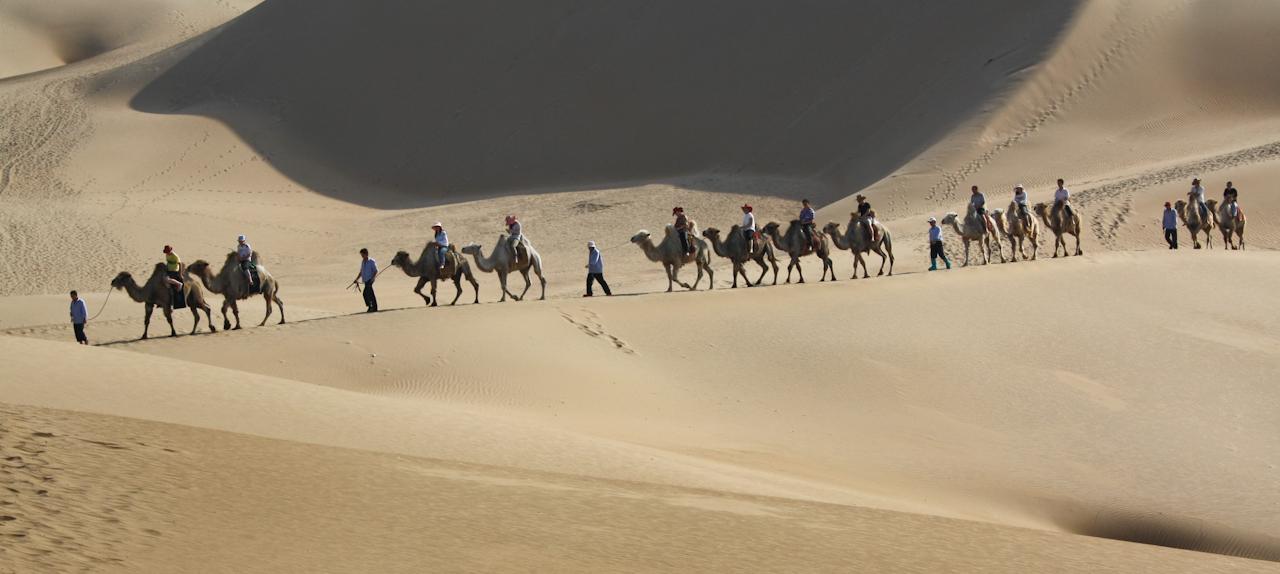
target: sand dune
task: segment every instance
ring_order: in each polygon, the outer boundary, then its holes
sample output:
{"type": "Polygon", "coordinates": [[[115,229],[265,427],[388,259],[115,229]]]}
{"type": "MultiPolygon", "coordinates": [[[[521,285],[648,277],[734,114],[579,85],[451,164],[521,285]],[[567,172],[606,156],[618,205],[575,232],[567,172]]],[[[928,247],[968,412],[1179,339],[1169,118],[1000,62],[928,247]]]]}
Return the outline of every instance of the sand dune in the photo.
{"type": "MultiPolygon", "coordinates": [[[[1277,571],[1280,342],[1274,301],[1280,205],[1269,184],[1280,176],[1275,40],[1280,7],[1262,0],[919,3],[468,3],[131,0],[129,4],[18,2],[0,7],[0,272],[0,571],[787,571],[1200,572],[1277,571]],[[803,262],[812,284],[729,290],[729,264],[715,258],[715,291],[666,295],[663,271],[626,240],[640,228],[660,232],[678,204],[702,226],[728,229],[751,202],[761,223],[794,219],[800,196],[819,201],[819,221],[847,222],[855,193],[866,193],[895,238],[896,276],[849,282],[850,253],[834,252],[838,283],[815,284],[817,262],[803,262]],[[220,259],[244,232],[280,281],[289,323],[259,328],[261,301],[242,304],[243,331],[189,336],[190,313],[174,314],[179,337],[141,341],[142,305],[106,289],[116,272],[149,270],[168,243],[187,261],[220,259]],[[505,213],[517,213],[545,260],[548,301],[499,304],[496,276],[480,273],[480,304],[424,309],[409,277],[390,268],[376,282],[383,313],[368,316],[349,284],[364,246],[385,266],[398,249],[419,253],[434,221],[444,221],[455,244],[494,245],[505,213]],[[925,218],[963,209],[969,185],[982,185],[991,207],[1004,207],[1019,181],[1042,201],[1063,176],[1084,219],[1083,257],[1051,260],[1046,236],[1039,261],[926,273],[925,218]],[[1197,175],[1213,197],[1232,179],[1249,217],[1246,252],[1165,250],[1158,225],[1162,202],[1180,198],[1197,175]],[[581,300],[586,240],[601,244],[615,298],[581,300]],[[92,348],[71,347],[66,290],[79,289],[90,305],[92,348]]],[[[158,313],[150,332],[168,332],[158,313]]]]}

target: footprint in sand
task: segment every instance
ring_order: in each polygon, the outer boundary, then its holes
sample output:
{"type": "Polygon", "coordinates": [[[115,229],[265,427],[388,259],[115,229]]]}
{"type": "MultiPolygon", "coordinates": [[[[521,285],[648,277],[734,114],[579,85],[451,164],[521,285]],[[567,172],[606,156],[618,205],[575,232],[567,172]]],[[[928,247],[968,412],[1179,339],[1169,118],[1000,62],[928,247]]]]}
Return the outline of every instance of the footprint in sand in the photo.
{"type": "Polygon", "coordinates": [[[560,312],[561,316],[567,321],[589,336],[596,338],[606,339],[618,350],[628,354],[638,354],[625,341],[607,332],[602,325],[597,314],[589,310],[581,309],[586,318],[575,317],[572,313],[562,310],[560,312]]]}

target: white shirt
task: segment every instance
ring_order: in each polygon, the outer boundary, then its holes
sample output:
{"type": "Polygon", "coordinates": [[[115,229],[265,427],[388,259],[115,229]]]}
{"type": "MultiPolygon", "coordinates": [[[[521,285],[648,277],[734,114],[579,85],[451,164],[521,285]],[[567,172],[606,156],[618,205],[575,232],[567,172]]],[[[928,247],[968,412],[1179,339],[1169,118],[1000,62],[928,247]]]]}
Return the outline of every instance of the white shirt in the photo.
{"type": "Polygon", "coordinates": [[[240,260],[245,261],[251,259],[252,249],[249,244],[246,242],[240,244],[237,249],[237,253],[240,260]]]}
{"type": "Polygon", "coordinates": [[[1065,202],[1069,200],[1070,193],[1068,189],[1064,187],[1059,187],[1055,192],[1054,198],[1056,202],[1065,202]]]}
{"type": "Polygon", "coordinates": [[[1014,201],[1019,204],[1025,206],[1027,205],[1027,195],[1024,191],[1020,193],[1014,193],[1014,201]]]}
{"type": "Polygon", "coordinates": [[[753,231],[756,230],[755,218],[753,212],[745,212],[744,214],[742,228],[744,230],[749,230],[753,231]]]}
{"type": "Polygon", "coordinates": [[[1197,202],[1202,204],[1205,203],[1205,189],[1201,186],[1193,186],[1191,192],[1197,202]]]}

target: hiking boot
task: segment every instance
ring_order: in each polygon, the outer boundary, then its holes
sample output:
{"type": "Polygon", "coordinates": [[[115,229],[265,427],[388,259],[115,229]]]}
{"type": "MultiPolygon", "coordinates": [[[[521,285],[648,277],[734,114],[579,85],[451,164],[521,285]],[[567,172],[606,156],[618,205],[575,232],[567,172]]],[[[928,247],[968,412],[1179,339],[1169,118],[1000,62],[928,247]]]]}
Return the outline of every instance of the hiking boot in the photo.
{"type": "Polygon", "coordinates": [[[937,270],[937,266],[936,265],[932,265],[926,270],[931,271],[935,271],[937,270]]]}

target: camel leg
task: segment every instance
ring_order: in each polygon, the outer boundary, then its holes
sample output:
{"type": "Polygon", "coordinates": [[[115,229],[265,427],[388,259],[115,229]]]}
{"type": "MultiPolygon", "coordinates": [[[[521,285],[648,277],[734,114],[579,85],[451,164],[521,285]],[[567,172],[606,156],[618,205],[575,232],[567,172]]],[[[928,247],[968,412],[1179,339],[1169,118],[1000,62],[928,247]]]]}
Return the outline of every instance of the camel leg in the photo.
{"type": "MultiPolygon", "coordinates": [[[[755,286],[761,284],[764,278],[768,271],[768,266],[765,261],[763,257],[755,260],[757,264],[761,267],[761,272],[758,278],[755,282],[755,286]]],[[[745,275],[745,269],[744,271],[744,277],[745,275]]]]}
{"type": "Polygon", "coordinates": [[[875,250],[877,254],[881,257],[881,265],[878,271],[877,276],[884,276],[884,266],[888,259],[884,252],[878,246],[875,250]]]}
{"type": "Polygon", "coordinates": [[[708,277],[708,290],[714,290],[714,272],[708,262],[701,264],[702,269],[707,273],[708,277]]]}
{"type": "Polygon", "coordinates": [[[144,314],[144,332],[140,338],[144,340],[148,338],[149,326],[153,311],[154,306],[150,303],[146,303],[144,306],[145,313],[144,314]]]}
{"type": "Polygon", "coordinates": [[[669,293],[673,291],[673,284],[675,280],[672,273],[672,267],[670,264],[664,263],[664,271],[668,278],[668,288],[665,292],[669,293]]]}
{"type": "Polygon", "coordinates": [[[834,264],[830,257],[822,259],[824,270],[824,278],[829,273],[831,281],[836,282],[838,280],[834,271],[834,264]]]}
{"type": "Polygon", "coordinates": [[[1083,253],[1080,247],[1080,238],[1079,234],[1075,234],[1075,241],[1076,245],[1075,254],[1076,256],[1080,256],[1084,254],[1083,253]]]}
{"type": "Polygon", "coordinates": [[[272,302],[271,293],[267,292],[263,292],[263,297],[265,304],[266,308],[266,312],[263,319],[258,326],[264,326],[268,319],[271,315],[273,311],[273,307],[272,302]]]}
{"type": "Polygon", "coordinates": [[[793,257],[788,264],[787,269],[787,277],[785,281],[786,284],[790,284],[791,278],[792,270],[795,264],[795,260],[793,257]]]}
{"type": "Polygon", "coordinates": [[[240,320],[238,312],[238,304],[236,300],[232,299],[228,301],[234,317],[235,319],[235,323],[234,330],[240,330],[241,328],[240,320]]]}
{"type": "Polygon", "coordinates": [[[430,294],[431,302],[429,306],[434,307],[438,306],[437,289],[437,279],[433,277],[430,281],[430,294]]]}
{"type": "Polygon", "coordinates": [[[799,257],[792,258],[799,278],[798,283],[802,284],[806,282],[805,281],[803,275],[803,270],[801,264],[801,260],[799,257]]]}
{"type": "Polygon", "coordinates": [[[224,298],[220,311],[223,317],[224,321],[224,330],[231,330],[231,325],[227,313],[229,306],[229,301],[224,298]]]}
{"type": "Polygon", "coordinates": [[[190,333],[192,335],[196,334],[198,330],[198,326],[200,321],[200,316],[199,314],[200,308],[192,304],[189,304],[189,307],[192,313],[194,321],[193,323],[193,327],[190,333]]]}
{"type": "Polygon", "coordinates": [[[520,271],[523,278],[526,284],[520,296],[517,300],[519,301],[524,299],[527,293],[531,286],[531,281],[529,275],[529,269],[526,267],[520,271]]]}
{"type": "Polygon", "coordinates": [[[280,318],[277,324],[285,324],[286,320],[285,317],[284,306],[282,301],[278,295],[278,289],[273,289],[272,292],[271,297],[275,304],[279,308],[280,318]]]}
{"type": "Polygon", "coordinates": [[[171,330],[171,337],[176,337],[176,330],[173,323],[172,312],[172,307],[166,304],[162,309],[163,314],[171,330]]]}
{"type": "Polygon", "coordinates": [[[204,305],[206,306],[201,307],[205,313],[208,324],[211,332],[215,333],[217,332],[211,317],[211,309],[208,305],[204,305]]]}
{"type": "MultiPolygon", "coordinates": [[[[509,294],[507,286],[507,277],[505,272],[501,271],[497,271],[499,279],[501,291],[501,294],[499,302],[505,302],[509,294]]],[[[513,299],[516,298],[512,294],[513,299]]]]}
{"type": "Polygon", "coordinates": [[[455,273],[453,279],[455,286],[456,292],[455,297],[450,304],[451,306],[456,305],[457,300],[460,298],[463,292],[463,288],[461,287],[462,273],[455,273]]]}
{"type": "Polygon", "coordinates": [[[423,298],[424,304],[429,306],[431,302],[430,298],[422,293],[422,288],[426,285],[427,279],[424,277],[420,277],[418,282],[413,291],[416,294],[423,298]]]}
{"type": "Polygon", "coordinates": [[[540,257],[533,259],[533,270],[540,282],[540,295],[539,300],[545,300],[545,289],[546,283],[542,268],[540,257]]]}
{"type": "Polygon", "coordinates": [[[474,299],[473,304],[479,304],[478,289],[478,281],[476,280],[469,267],[464,269],[465,278],[472,285],[474,294],[474,299]]]}

